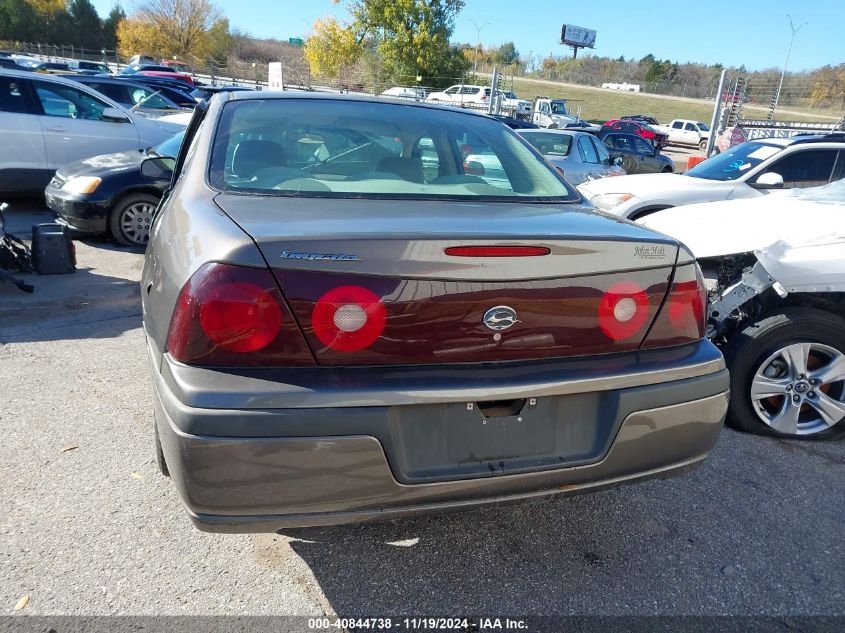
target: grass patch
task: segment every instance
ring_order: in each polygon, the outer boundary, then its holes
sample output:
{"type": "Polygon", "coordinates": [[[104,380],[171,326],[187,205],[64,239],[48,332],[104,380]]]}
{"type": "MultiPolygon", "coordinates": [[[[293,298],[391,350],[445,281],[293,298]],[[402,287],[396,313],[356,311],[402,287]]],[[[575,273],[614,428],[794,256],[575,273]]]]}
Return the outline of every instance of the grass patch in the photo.
{"type": "MultiPolygon", "coordinates": [[[[688,99],[641,93],[627,93],[590,87],[516,78],[513,82],[513,89],[520,98],[531,100],[538,96],[557,98],[566,98],[573,114],[580,105],[582,118],[590,120],[604,121],[624,115],[643,114],[653,116],[660,122],[665,124],[676,118],[700,120],[709,124],[712,118],[713,102],[704,100],[688,99]]],[[[803,112],[803,114],[790,114],[776,113],[777,120],[802,121],[818,121],[821,113],[799,107],[785,107],[786,111],[803,112]]],[[[765,118],[768,112],[767,107],[746,105],[743,112],[746,118],[765,118]]],[[[840,117],[836,113],[826,112],[827,117],[840,117]]],[[[509,81],[502,85],[509,90],[511,85],[509,81]]]]}

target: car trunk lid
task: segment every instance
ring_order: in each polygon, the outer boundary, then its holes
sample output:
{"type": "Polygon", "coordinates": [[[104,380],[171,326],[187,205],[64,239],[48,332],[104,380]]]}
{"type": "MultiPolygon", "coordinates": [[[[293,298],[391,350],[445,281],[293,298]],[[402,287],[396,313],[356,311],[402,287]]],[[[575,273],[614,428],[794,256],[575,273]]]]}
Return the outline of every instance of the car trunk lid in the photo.
{"type": "Polygon", "coordinates": [[[424,364],[458,362],[492,362],[615,352],[638,348],[665,297],[677,254],[677,244],[669,238],[614,217],[597,214],[580,205],[300,198],[227,194],[217,196],[216,203],[255,240],[269,264],[319,365],[424,364]],[[643,324],[630,336],[615,340],[600,328],[599,314],[604,297],[622,284],[642,290],[643,324]],[[349,308],[350,327],[378,325],[371,341],[332,331],[337,327],[339,308],[355,304],[363,307],[365,313],[349,308]]]}

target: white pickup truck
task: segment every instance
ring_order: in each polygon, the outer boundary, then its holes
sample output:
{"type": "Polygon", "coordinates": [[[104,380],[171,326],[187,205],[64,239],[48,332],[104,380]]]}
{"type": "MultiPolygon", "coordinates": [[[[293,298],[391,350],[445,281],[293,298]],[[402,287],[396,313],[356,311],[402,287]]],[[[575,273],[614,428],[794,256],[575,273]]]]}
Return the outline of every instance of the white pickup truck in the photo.
{"type": "Polygon", "coordinates": [[[705,150],[710,136],[710,129],[708,125],[699,121],[683,119],[675,119],[668,126],[654,125],[650,126],[669,135],[669,144],[674,145],[696,146],[703,151],[705,150]]]}

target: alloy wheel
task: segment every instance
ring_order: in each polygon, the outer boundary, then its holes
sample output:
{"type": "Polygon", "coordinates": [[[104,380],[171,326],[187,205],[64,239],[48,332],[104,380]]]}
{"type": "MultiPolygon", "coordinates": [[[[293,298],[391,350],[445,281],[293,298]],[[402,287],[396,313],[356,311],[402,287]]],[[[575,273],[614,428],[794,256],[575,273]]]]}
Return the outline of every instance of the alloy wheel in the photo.
{"type": "Polygon", "coordinates": [[[761,363],[753,377],[750,388],[750,394],[752,405],[758,417],[776,432],[789,435],[811,435],[825,430],[845,419],[845,354],[832,347],[818,343],[802,342],[788,345],[778,350],[761,363]]]}

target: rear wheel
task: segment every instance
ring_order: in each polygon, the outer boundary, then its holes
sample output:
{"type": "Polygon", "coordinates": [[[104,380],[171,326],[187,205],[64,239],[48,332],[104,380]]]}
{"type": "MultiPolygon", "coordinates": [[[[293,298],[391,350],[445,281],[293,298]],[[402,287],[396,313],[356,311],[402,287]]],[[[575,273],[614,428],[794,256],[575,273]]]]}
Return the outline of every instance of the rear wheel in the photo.
{"type": "Polygon", "coordinates": [[[153,213],[160,199],[155,196],[145,193],[137,193],[125,197],[116,204],[109,217],[109,230],[111,235],[118,243],[128,246],[145,246],[149,238],[149,233],[153,217],[153,213]]]}
{"type": "Polygon", "coordinates": [[[673,169],[671,167],[667,166],[661,171],[664,173],[673,173],[673,169]]]}
{"type": "Polygon", "coordinates": [[[828,439],[845,436],[845,319],[814,308],[784,308],[747,326],[732,338],[725,351],[726,360],[731,373],[731,395],[729,423],[746,432],[773,436],[812,439],[828,439]]]}

